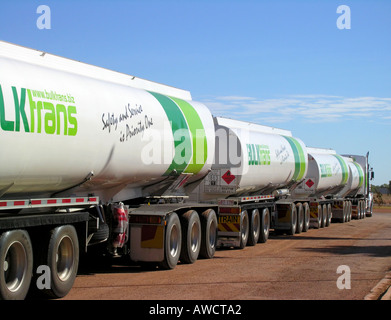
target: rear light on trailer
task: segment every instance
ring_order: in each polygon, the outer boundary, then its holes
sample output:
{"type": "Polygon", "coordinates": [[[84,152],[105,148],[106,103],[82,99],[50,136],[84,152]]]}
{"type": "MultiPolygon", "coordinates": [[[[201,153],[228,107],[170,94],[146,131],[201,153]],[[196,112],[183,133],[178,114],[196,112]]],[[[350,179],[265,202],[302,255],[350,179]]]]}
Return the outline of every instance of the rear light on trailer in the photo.
{"type": "Polygon", "coordinates": [[[223,213],[240,214],[241,212],[241,208],[239,207],[220,207],[219,209],[219,213],[223,213]]]}

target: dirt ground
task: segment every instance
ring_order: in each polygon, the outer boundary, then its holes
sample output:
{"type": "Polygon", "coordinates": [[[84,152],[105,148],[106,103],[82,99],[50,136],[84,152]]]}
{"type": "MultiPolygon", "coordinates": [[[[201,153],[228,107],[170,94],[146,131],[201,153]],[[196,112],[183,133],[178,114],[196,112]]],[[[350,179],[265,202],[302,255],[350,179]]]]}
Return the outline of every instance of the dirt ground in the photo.
{"type": "Polygon", "coordinates": [[[288,300],[292,299],[307,300],[362,300],[391,268],[391,209],[381,208],[375,211],[373,217],[342,223],[333,223],[327,228],[315,229],[293,236],[277,235],[271,234],[269,242],[240,250],[230,249],[217,251],[214,259],[196,261],[193,265],[180,264],[173,270],[150,270],[120,263],[109,267],[97,264],[81,271],[71,291],[64,299],[69,300],[196,300],[220,299],[227,300],[288,300]],[[337,271],[341,266],[348,267],[351,286],[348,290],[338,289],[337,282],[341,274],[337,271]]]}
{"type": "Polygon", "coordinates": [[[373,210],[374,213],[384,213],[391,212],[391,206],[382,206],[380,207],[374,207],[373,210]]]}

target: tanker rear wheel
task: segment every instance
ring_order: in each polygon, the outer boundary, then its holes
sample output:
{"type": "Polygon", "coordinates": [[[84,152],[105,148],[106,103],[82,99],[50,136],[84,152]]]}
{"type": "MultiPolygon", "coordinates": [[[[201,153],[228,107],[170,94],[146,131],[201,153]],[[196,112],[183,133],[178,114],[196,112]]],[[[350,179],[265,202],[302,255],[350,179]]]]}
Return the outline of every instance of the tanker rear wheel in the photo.
{"type": "Polygon", "coordinates": [[[344,223],[348,221],[348,205],[347,201],[343,201],[343,213],[342,217],[341,222],[344,223]]]}
{"type": "Polygon", "coordinates": [[[326,204],[328,205],[324,205],[326,206],[327,218],[326,223],[326,227],[330,226],[332,218],[331,204],[326,204]]]}
{"type": "Polygon", "coordinates": [[[307,202],[306,201],[303,205],[304,217],[303,232],[307,232],[309,230],[310,226],[310,210],[309,206],[307,202]]]}
{"type": "Polygon", "coordinates": [[[361,204],[359,200],[357,203],[357,220],[360,220],[361,218],[361,204]]]}
{"type": "Polygon", "coordinates": [[[255,246],[257,244],[260,234],[261,225],[260,214],[258,209],[254,209],[251,213],[250,225],[248,241],[247,240],[247,245],[251,246],[255,246]]]}
{"type": "Polygon", "coordinates": [[[348,220],[346,221],[351,221],[352,217],[352,205],[351,201],[347,201],[347,212],[348,220]]]}
{"type": "Polygon", "coordinates": [[[240,242],[240,249],[242,249],[247,245],[249,234],[249,219],[247,210],[244,210],[241,214],[241,223],[240,242]]]}
{"type": "Polygon", "coordinates": [[[270,230],[270,215],[269,210],[270,209],[267,208],[263,209],[261,217],[261,230],[258,242],[263,243],[267,242],[269,236],[270,230]]]}
{"type": "Polygon", "coordinates": [[[304,215],[303,206],[301,203],[297,203],[299,204],[296,204],[297,218],[297,220],[296,233],[299,234],[303,231],[304,221],[304,215]]]}
{"type": "Polygon", "coordinates": [[[23,300],[26,296],[29,290],[33,271],[33,253],[31,240],[27,232],[23,230],[14,230],[3,233],[0,238],[0,299],[9,300],[23,300]]]}
{"type": "Polygon", "coordinates": [[[218,225],[216,213],[213,209],[208,209],[201,214],[201,229],[202,233],[201,244],[200,255],[202,258],[209,259],[213,258],[216,250],[217,242],[217,235],[218,225]]]}
{"type": "Polygon", "coordinates": [[[361,201],[361,206],[362,218],[363,220],[366,216],[365,207],[365,203],[362,199],[361,201]]]}
{"type": "Polygon", "coordinates": [[[79,245],[77,233],[75,227],[71,225],[65,225],[54,228],[50,233],[50,237],[47,243],[47,253],[42,256],[40,263],[49,267],[50,273],[50,287],[42,289],[42,292],[51,297],[56,298],[61,298],[68,294],[72,287],[77,275],[79,260],[79,245]]]}
{"type": "Polygon", "coordinates": [[[327,208],[325,204],[324,203],[321,207],[322,216],[321,227],[322,228],[326,227],[327,225],[327,208]]]}
{"type": "Polygon", "coordinates": [[[298,221],[297,214],[296,205],[292,203],[290,206],[290,226],[287,232],[288,235],[294,235],[296,232],[298,221]]]}
{"type": "Polygon", "coordinates": [[[164,260],[160,263],[160,267],[164,269],[173,269],[177,264],[180,256],[181,250],[182,241],[181,228],[181,224],[178,216],[176,213],[172,213],[168,218],[165,235],[164,250],[164,260]]]}
{"type": "Polygon", "coordinates": [[[322,206],[320,205],[318,205],[317,212],[317,225],[316,227],[317,229],[322,228],[322,221],[323,221],[322,217],[323,215],[322,213],[323,209],[322,211],[322,206]]]}
{"type": "Polygon", "coordinates": [[[182,244],[180,258],[182,262],[190,264],[194,263],[197,259],[200,251],[201,243],[201,224],[199,216],[197,212],[193,210],[190,210],[181,216],[182,236],[182,244]]]}

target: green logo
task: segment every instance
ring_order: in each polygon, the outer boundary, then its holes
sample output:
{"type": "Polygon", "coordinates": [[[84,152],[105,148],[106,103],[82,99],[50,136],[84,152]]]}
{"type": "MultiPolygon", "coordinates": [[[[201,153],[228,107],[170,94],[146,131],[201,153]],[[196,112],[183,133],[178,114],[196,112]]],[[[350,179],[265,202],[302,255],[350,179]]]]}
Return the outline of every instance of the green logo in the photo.
{"type": "Polygon", "coordinates": [[[251,144],[247,144],[247,149],[248,153],[249,161],[248,160],[249,165],[270,165],[271,161],[270,154],[270,150],[268,146],[266,145],[251,144]]]}
{"type": "Polygon", "coordinates": [[[321,176],[322,178],[327,177],[332,177],[332,169],[330,164],[320,164],[321,174],[321,176]]]}
{"type": "Polygon", "coordinates": [[[1,85],[0,86],[0,128],[4,131],[9,131],[20,132],[22,127],[25,133],[41,133],[74,136],[77,134],[78,124],[75,116],[77,112],[74,99],[71,95],[61,95],[54,92],[32,90],[23,88],[19,91],[13,85],[12,92],[15,115],[14,120],[6,119],[6,109],[5,102],[1,85]],[[30,116],[30,121],[27,117],[28,113],[30,116]]]}

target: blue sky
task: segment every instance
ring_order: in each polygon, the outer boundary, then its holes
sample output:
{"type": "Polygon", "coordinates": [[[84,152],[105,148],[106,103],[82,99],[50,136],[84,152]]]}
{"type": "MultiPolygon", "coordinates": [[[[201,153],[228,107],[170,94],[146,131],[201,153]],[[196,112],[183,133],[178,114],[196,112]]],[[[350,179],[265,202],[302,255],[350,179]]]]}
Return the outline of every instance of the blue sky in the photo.
{"type": "Polygon", "coordinates": [[[294,136],[301,138],[308,146],[332,148],[339,153],[365,154],[369,150],[371,163],[376,173],[374,184],[388,183],[391,178],[390,162],[391,158],[391,1],[383,0],[310,0],[263,1],[257,0],[181,0],[159,1],[139,0],[107,1],[1,0],[0,5],[0,39],[115,70],[191,91],[193,99],[204,102],[215,115],[244,120],[291,130],[294,136]],[[51,8],[51,30],[37,29],[37,7],[43,4],[51,8]],[[337,29],[337,8],[340,4],[350,7],[351,29],[337,29]]]}

